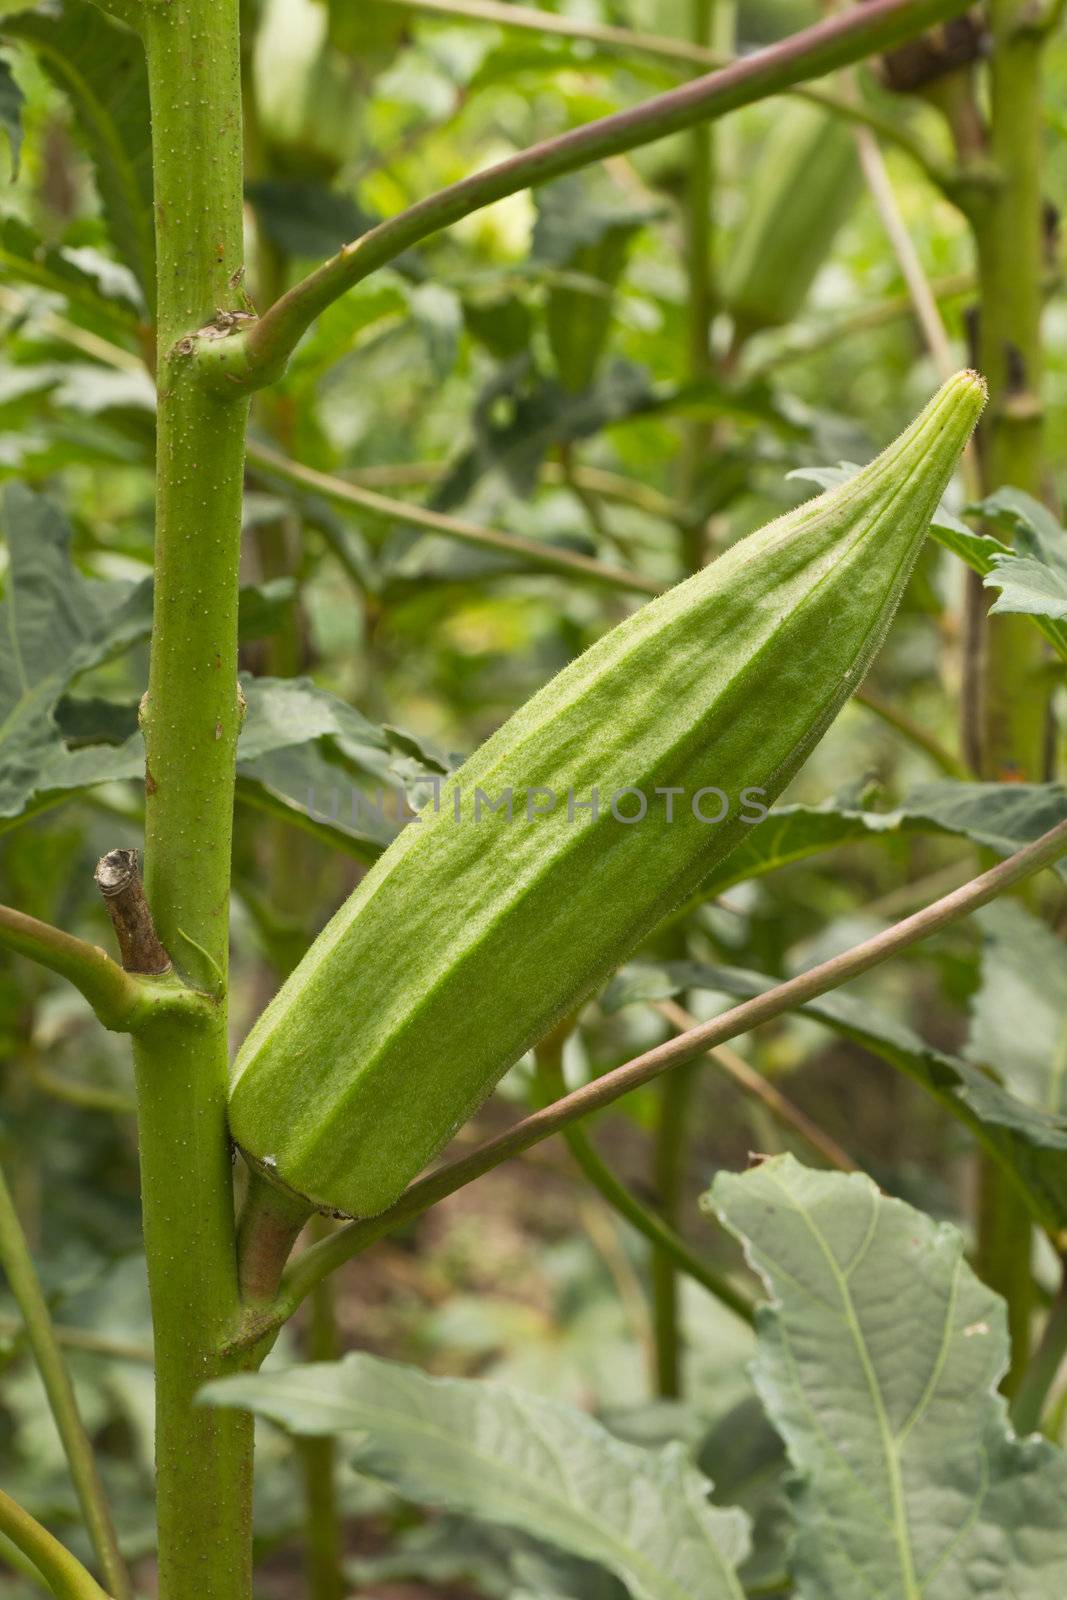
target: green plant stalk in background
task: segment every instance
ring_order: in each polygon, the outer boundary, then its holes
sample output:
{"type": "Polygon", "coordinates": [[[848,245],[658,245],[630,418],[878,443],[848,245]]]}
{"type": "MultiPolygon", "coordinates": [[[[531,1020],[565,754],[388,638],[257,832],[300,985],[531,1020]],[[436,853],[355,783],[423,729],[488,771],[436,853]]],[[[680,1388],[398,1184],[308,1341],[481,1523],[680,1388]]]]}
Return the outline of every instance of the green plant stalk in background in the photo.
{"type": "MultiPolygon", "coordinates": [[[[980,435],[984,486],[987,493],[1008,484],[1041,498],[1044,491],[1041,318],[1045,273],[1045,210],[1041,182],[1042,113],[1041,71],[1044,36],[1035,27],[1031,0],[990,0],[989,11],[993,40],[990,61],[990,146],[993,181],[971,208],[978,257],[980,299],[978,357],[990,389],[990,404],[980,435]]],[[[1023,617],[1009,616],[990,618],[987,625],[981,767],[987,778],[1041,781],[1048,773],[1048,688],[1042,681],[1043,643],[1023,617]]]]}
{"type": "MultiPolygon", "coordinates": [[[[755,1313],[751,1301],[717,1269],[704,1260],[664,1218],[662,1214],[641,1202],[600,1154],[587,1129],[576,1121],[561,1130],[577,1169],[612,1210],[646,1240],[651,1247],[650,1262],[653,1292],[662,1259],[669,1261],[675,1272],[691,1277],[743,1321],[751,1325],[755,1313]]],[[[564,1044],[574,1024],[569,1018],[535,1047],[536,1097],[540,1110],[562,1102],[567,1093],[563,1064],[564,1044]]],[[[688,1076],[690,1069],[684,1066],[664,1077],[661,1092],[678,1076],[688,1076]]],[[[671,1328],[668,1341],[677,1364],[677,1325],[671,1328]]],[[[661,1360],[658,1342],[653,1347],[653,1365],[658,1370],[661,1360]]]]}
{"type": "MultiPolygon", "coordinates": [[[[1041,181],[1042,110],[1041,70],[1044,36],[1036,27],[1031,0],[990,0],[988,15],[991,28],[989,156],[993,181],[978,190],[969,210],[977,251],[979,278],[978,358],[990,387],[990,404],[980,432],[979,464],[986,493],[1008,484],[1041,498],[1044,491],[1041,320],[1045,273],[1045,215],[1041,181]]],[[[1001,615],[979,622],[984,637],[978,665],[974,741],[981,774],[988,779],[1040,781],[1048,775],[1049,689],[1043,675],[1045,644],[1025,616],[1001,615]]],[[[980,1179],[978,1266],[987,1283],[1008,1300],[1013,1362],[1005,1386],[1011,1393],[1019,1383],[1029,1355],[1034,1302],[1031,1251],[1032,1227],[1015,1187],[986,1160],[980,1179]]],[[[971,578],[971,603],[984,609],[985,595],[971,578]]]]}
{"type": "MultiPolygon", "coordinates": [[[[686,1171],[687,1135],[698,1071],[695,1063],[668,1074],[660,1087],[654,1140],[652,1176],[658,1214],[673,1231],[679,1228],[686,1171]]],[[[656,1367],[656,1391],[663,1398],[679,1398],[683,1391],[683,1355],[680,1319],[678,1272],[671,1257],[665,1250],[655,1249],[652,1258],[653,1333],[656,1367]]]]}
{"type": "MultiPolygon", "coordinates": [[[[308,1600],[341,1600],[346,1590],[343,1569],[343,1542],[336,1481],[336,1440],[330,1435],[299,1438],[297,1446],[303,1482],[305,1517],[305,1547],[304,1568],[308,1600]]],[[[309,1362],[335,1361],[343,1352],[337,1323],[334,1278],[326,1278],[316,1285],[311,1295],[304,1353],[309,1362]]],[[[308,1232],[311,1243],[327,1239],[333,1227],[332,1220],[320,1216],[313,1219],[308,1232]]]]}
{"type": "Polygon", "coordinates": [[[158,407],[154,623],[148,695],[142,718],[146,752],[145,885],[161,939],[181,972],[216,1001],[210,1020],[163,1025],[135,1045],[144,1224],[155,1337],[157,1498],[160,1600],[231,1600],[251,1592],[251,1429],[246,1419],[196,1407],[195,1394],[206,1380],[229,1369],[218,1353],[222,1332],[238,1312],[232,1183],[225,1110],[228,1058],[225,997],[235,749],[239,726],[236,622],[246,406],[220,402],[200,385],[180,343],[230,301],[242,263],[242,151],[237,0],[182,0],[181,4],[145,7],[143,26],[151,95],[158,272],[158,407]]]}
{"type": "MultiPolygon", "coordinates": [[[[703,122],[690,133],[684,215],[687,287],[686,325],[688,344],[687,376],[695,384],[708,377],[714,368],[710,339],[715,300],[714,229],[712,219],[715,185],[714,131],[711,125],[703,122]]],[[[683,449],[681,498],[690,508],[684,532],[683,553],[686,569],[692,571],[705,560],[705,529],[702,517],[694,516],[692,503],[712,443],[712,430],[706,421],[698,418],[687,424],[683,449]]],[[[732,31],[733,0],[690,0],[690,32],[694,45],[710,49],[713,37],[732,31]]]]}

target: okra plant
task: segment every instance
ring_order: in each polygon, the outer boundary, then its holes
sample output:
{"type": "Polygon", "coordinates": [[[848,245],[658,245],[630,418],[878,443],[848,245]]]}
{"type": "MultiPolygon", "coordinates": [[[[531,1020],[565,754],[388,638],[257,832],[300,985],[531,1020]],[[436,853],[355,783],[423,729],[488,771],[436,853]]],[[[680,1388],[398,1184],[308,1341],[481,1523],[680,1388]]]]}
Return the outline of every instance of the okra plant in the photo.
{"type": "Polygon", "coordinates": [[[417,1581],[419,1593],[692,1599],[1059,1596],[1067,1582],[1067,954],[1063,946],[1067,792],[1056,780],[1067,613],[1067,534],[1056,516],[1064,361],[1057,319],[1063,0],[881,0],[835,5],[694,0],[579,12],[466,0],[2,0],[0,110],[14,180],[0,210],[0,474],[0,1040],[0,1261],[5,1275],[0,1552],[14,1595],[225,1600],[286,1591],[285,1551],[298,1543],[311,1600],[417,1581]],[[550,1341],[502,1330],[493,1250],[502,1215],[561,1289],[550,1341]],[[413,1328],[396,1310],[415,1279],[445,1307],[413,1328]],[[578,1354],[565,1300],[598,1306],[578,1354]],[[439,1228],[466,1218],[468,1267],[439,1228]]]}

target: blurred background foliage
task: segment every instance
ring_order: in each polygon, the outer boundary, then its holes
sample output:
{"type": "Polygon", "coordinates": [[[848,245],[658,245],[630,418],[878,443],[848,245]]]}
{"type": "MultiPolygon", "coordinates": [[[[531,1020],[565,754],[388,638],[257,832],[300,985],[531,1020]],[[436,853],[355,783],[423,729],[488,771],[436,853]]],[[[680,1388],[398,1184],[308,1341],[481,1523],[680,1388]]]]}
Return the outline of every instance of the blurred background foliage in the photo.
{"type": "MultiPolygon", "coordinates": [[[[396,825],[353,812],[353,795],[388,786],[401,807],[640,599],[408,521],[405,504],[637,571],[654,587],[684,574],[696,543],[714,552],[812,492],[792,470],[868,458],[906,423],[937,383],[896,258],[849,147],[820,194],[819,160],[795,175],[815,259],[793,254],[762,307],[738,314],[737,263],[782,153],[781,127],[796,105],[774,99],[732,116],[713,131],[711,360],[693,370],[686,256],[688,135],[487,209],[375,275],[329,309],[301,344],[284,381],[254,404],[246,520],[244,666],[257,677],[263,740],[241,768],[236,832],[234,1026],[239,1034],[396,825]],[[389,497],[383,504],[343,500],[344,484],[389,497]],[[302,699],[269,687],[287,678],[312,680],[302,699]]],[[[780,1447],[756,1418],[744,1365],[751,1337],[688,1281],[679,1294],[681,1371],[664,1376],[646,1246],[584,1185],[558,1141],[487,1178],[350,1266],[337,1285],[335,1338],[444,1373],[494,1374],[596,1410],[625,1438],[688,1441],[729,1501],[758,1510],[765,1571],[780,1565],[780,1447]],[[743,1472],[723,1442],[734,1405],[754,1457],[743,1472]]],[[[83,84],[130,139],[118,170],[91,136],[73,89],[13,0],[3,0],[3,57],[23,98],[21,170],[0,196],[0,479],[26,482],[60,508],[72,535],[59,583],[117,606],[151,573],[153,388],[143,364],[150,314],[144,246],[143,86],[99,15],[74,0],[44,12],[44,28],[80,30],[83,84]]],[[[670,57],[384,3],[248,0],[244,15],[249,269],[233,303],[262,306],[343,241],[429,192],[517,149],[678,82],[690,68],[670,57]]],[[[138,1237],[136,1159],[127,1053],[60,984],[19,960],[0,958],[0,1125],[4,1162],[53,1304],[129,1552],[151,1566],[149,1328],[138,1237]]],[[[654,939],[642,961],[698,960],[781,975],[818,960],[966,876],[973,856],[945,833],[901,829],[868,836],[726,889],[654,939]]],[[[137,770],[123,753],[147,675],[144,630],[59,686],[53,709],[64,760],[86,760],[92,778],[0,807],[0,899],[107,944],[91,870],[100,853],[140,841],[137,770]]],[[[905,1076],[811,1018],[788,1017],[737,1047],[891,1192],[969,1227],[971,1137],[905,1076]]],[[[885,811],[946,773],[908,731],[957,750],[959,562],[931,543],[870,685],[905,727],[852,702],[786,798],[885,811]]],[[[617,1581],[457,1517],[426,1517],[341,1465],[349,1576],[381,1595],[600,1595],[617,1581]]],[[[85,1554],[74,1501],[12,1302],[0,1298],[0,1440],[8,1488],[85,1554]]],[[[730,1272],[740,1257],[695,1203],[715,1169],[800,1143],[709,1064],[690,1083],[679,1228],[730,1272]]],[[[980,930],[966,925],[861,983],[867,1002],[949,1052],[966,1046],[969,1004],[981,988],[980,930]]],[[[898,205],[943,313],[958,364],[967,363],[975,267],[967,224],[901,148],[883,147],[898,205]]],[[[300,1453],[265,1433],[258,1490],[263,1596],[295,1593],[299,1579],[300,1453]]],[[[653,1005],[590,1006],[564,1054],[568,1081],[608,1069],[671,1030],[653,1005]]],[[[638,1194],[653,1200],[662,1090],[647,1088],[600,1121],[594,1137],[638,1194]]],[[[691,20],[683,0],[571,0],[559,16],[686,40],[691,20]]],[[[1049,46],[1045,189],[1057,209],[1067,191],[1067,38],[1049,46]]],[[[1046,308],[1048,440],[1067,438],[1067,314],[1057,280],[1046,308]]],[[[742,0],[735,25],[744,49],[780,37],[821,13],[801,0],[742,0]]],[[[924,102],[892,95],[865,72],[867,103],[947,157],[943,122],[924,102]]],[[[478,1119],[479,1133],[502,1124],[535,1092],[526,1062],[478,1119]]],[[[686,1003],[704,1015],[724,1000],[694,988],[686,1003]]],[[[12,575],[0,546],[0,596],[11,601],[12,575]]]]}

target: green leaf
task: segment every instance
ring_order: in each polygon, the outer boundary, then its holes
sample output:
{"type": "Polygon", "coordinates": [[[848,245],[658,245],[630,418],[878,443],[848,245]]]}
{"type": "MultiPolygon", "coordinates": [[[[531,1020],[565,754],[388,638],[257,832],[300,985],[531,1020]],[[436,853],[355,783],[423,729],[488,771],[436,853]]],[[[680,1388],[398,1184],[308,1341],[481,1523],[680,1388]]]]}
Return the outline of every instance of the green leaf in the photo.
{"type": "Polygon", "coordinates": [[[291,612],[297,590],[296,580],[291,575],[268,580],[260,584],[242,586],[239,595],[239,638],[242,643],[271,636],[279,630],[291,612]]]}
{"type": "MultiPolygon", "coordinates": [[[[969,1129],[1017,1181],[1036,1220],[1054,1231],[1067,1227],[1067,1106],[1024,1091],[996,1061],[980,1060],[972,1050],[965,1059],[931,1047],[907,1025],[874,1009],[866,1000],[841,989],[796,1007],[797,1013],[812,1018],[912,1078],[969,1129]]],[[[765,993],[780,980],[739,968],[688,962],[628,966],[607,986],[600,1004],[609,1012],[635,1002],[650,1003],[693,989],[710,990],[742,1001],[765,993]]],[[[1045,1065],[1043,1078],[1055,1077],[1055,1069],[1045,1065]]]]}
{"type": "MultiPolygon", "coordinates": [[[[900,834],[925,833],[958,835],[1006,856],[1067,818],[1067,788],[1058,784],[1004,784],[943,781],[915,787],[892,811],[878,812],[857,807],[851,795],[835,797],[818,806],[788,805],[772,808],[765,819],[752,825],[736,849],[717,867],[701,888],[702,899],[718,896],[737,884],[848,843],[892,838],[900,834]]],[[[1067,869],[1061,862],[1055,869],[1063,876],[1067,869]]]]}
{"type": "Polygon", "coordinates": [[[1067,532],[1040,502],[1023,491],[1007,486],[968,510],[1014,535],[1014,547],[992,553],[989,571],[984,579],[985,587],[1001,591],[991,609],[993,613],[1031,614],[1062,657],[1067,660],[1067,532]]]}
{"type": "Polygon", "coordinates": [[[241,796],[267,811],[319,835],[363,862],[373,862],[396,834],[403,797],[401,782],[392,769],[393,749],[390,738],[346,702],[306,680],[241,677],[248,706],[238,745],[238,779],[241,796]]]}
{"type": "MultiPolygon", "coordinates": [[[[16,484],[5,490],[0,526],[10,549],[9,589],[0,613],[0,819],[17,819],[70,794],[109,782],[144,780],[144,750],[134,709],[98,700],[73,700],[64,693],[75,676],[147,635],[151,624],[151,579],[137,586],[104,584],[83,578],[69,560],[70,529],[52,506],[16,484]]],[[[247,708],[238,747],[238,785],[243,799],[316,834],[364,862],[374,861],[406,820],[405,793],[442,766],[412,735],[376,727],[346,702],[306,680],[241,677],[247,708]]],[[[241,590],[241,634],[259,636],[292,597],[291,579],[241,590]]]]}
{"type": "Polygon", "coordinates": [[[57,702],[78,675],[147,636],[151,625],[150,580],[138,584],[92,581],[78,572],[70,558],[70,528],[59,512],[45,500],[16,483],[5,486],[0,497],[0,533],[7,545],[9,562],[5,596],[0,608],[0,818],[17,816],[36,794],[49,787],[51,767],[65,755],[54,716],[57,702]]]}
{"type": "Polygon", "coordinates": [[[831,799],[821,806],[793,805],[773,807],[764,819],[750,827],[735,850],[718,865],[702,887],[701,898],[714,898],[735,885],[822,852],[857,840],[881,838],[897,834],[905,824],[899,811],[881,813],[859,809],[844,799],[831,799]]]}
{"type": "Polygon", "coordinates": [[[273,751],[327,738],[334,740],[341,752],[354,764],[381,777],[387,775],[390,744],[384,733],[349,704],[305,678],[279,679],[241,675],[241,683],[248,704],[239,742],[239,760],[248,764],[273,751]]]}
{"type": "Polygon", "coordinates": [[[17,218],[10,217],[0,221],[0,265],[15,279],[31,283],[60,294],[86,311],[126,330],[134,326],[128,309],[142,310],[144,302],[136,280],[127,268],[95,250],[48,245],[29,227],[17,218]]]}
{"type": "Polygon", "coordinates": [[[241,796],[266,810],[312,832],[365,863],[372,862],[388,846],[413,809],[430,797],[421,791],[426,775],[446,771],[437,753],[409,733],[372,724],[347,703],[307,680],[241,677],[248,707],[238,746],[238,779],[241,796]]]}
{"type": "MultiPolygon", "coordinates": [[[[9,552],[8,583],[0,614],[0,818],[13,819],[56,796],[108,782],[144,778],[144,750],[136,725],[136,708],[95,700],[72,700],[65,691],[80,674],[149,635],[152,613],[152,579],[135,585],[86,579],[70,562],[70,529],[55,507],[18,484],[10,484],[0,500],[0,530],[9,552]]],[[[251,746],[247,777],[257,779],[256,759],[286,746],[335,735],[350,767],[386,772],[392,743],[352,708],[301,680],[279,685],[263,679],[251,692],[246,743],[251,746]]],[[[240,622],[243,636],[260,636],[292,594],[292,581],[242,588],[240,622]]],[[[379,829],[374,835],[376,855],[392,834],[379,829]]]]}
{"type": "Polygon", "coordinates": [[[1027,1104],[1054,1116],[1067,1117],[1067,944],[1019,903],[1005,900],[987,907],[977,914],[984,936],[981,986],[971,1002],[971,1029],[966,1051],[968,1059],[992,1069],[1011,1092],[1027,1104]]]}
{"type": "Polygon", "coordinates": [[[964,1260],[961,1234],[880,1193],[867,1177],[811,1172],[786,1155],[742,1175],[719,1174],[709,1200],[726,1227],[738,1237],[773,1299],[760,1316],[755,1381],[769,1415],[782,1435],[796,1476],[794,1574],[799,1600],[921,1600],[972,1600],[978,1595],[1040,1600],[1067,1588],[1067,1456],[1042,1438],[1017,1439],[995,1386],[1006,1368],[1008,1347],[1003,1303],[977,1279],[964,1260]]]}
{"type": "Polygon", "coordinates": [[[71,746],[104,743],[115,746],[123,743],[138,733],[137,705],[114,702],[98,696],[81,697],[66,694],[55,706],[55,720],[63,739],[71,746]]]}
{"type": "Polygon", "coordinates": [[[499,369],[480,393],[472,417],[474,444],[459,457],[431,502],[438,509],[451,509],[463,503],[484,473],[499,470],[517,494],[528,498],[535,490],[543,460],[552,446],[589,437],[610,425],[653,408],[657,398],[645,370],[625,361],[610,362],[593,388],[579,395],[570,394],[558,383],[541,375],[523,354],[499,369]]]}
{"type": "MultiPolygon", "coordinates": [[[[1067,532],[1041,503],[1023,491],[1008,486],[966,509],[968,515],[976,516],[1014,536],[1014,547],[990,534],[974,532],[942,506],[931,523],[932,536],[982,577],[985,587],[1001,591],[990,611],[1031,615],[1060,656],[1067,660],[1067,532]]],[[[788,474],[788,478],[812,481],[822,489],[831,488],[853,476],[861,469],[844,461],[835,467],[803,467],[788,474]]]]}
{"type": "Polygon", "coordinates": [[[455,365],[463,322],[463,311],[461,301],[454,290],[432,282],[411,286],[407,296],[411,317],[422,338],[435,380],[441,382],[449,376],[455,365]]]}
{"type": "Polygon", "coordinates": [[[536,191],[537,219],[532,237],[531,259],[565,270],[570,278],[578,274],[578,283],[556,280],[550,288],[545,312],[549,341],[559,378],[567,392],[577,393],[586,390],[594,379],[610,330],[615,287],[620,279],[634,236],[658,213],[647,207],[636,209],[607,180],[595,173],[578,173],[536,191]]]}
{"type": "Polygon", "coordinates": [[[339,1361],[220,1380],[201,1390],[201,1399],[254,1411],[300,1435],[349,1434],[357,1468],[385,1479],[408,1500],[446,1508],[515,1528],[610,1569],[638,1600],[741,1600],[735,1565],[748,1553],[747,1526],[740,1512],[712,1508],[707,1497],[710,1486],[676,1444],[653,1452],[617,1440],[584,1413],[513,1388],[481,1381],[427,1377],[416,1369],[355,1353],[339,1361]]]}
{"type": "Polygon", "coordinates": [[[310,179],[271,178],[249,181],[245,186],[245,193],[269,239],[284,253],[297,257],[331,257],[346,243],[352,241],[373,225],[374,219],[360,208],[352,199],[310,179]]]}
{"type": "MultiPolygon", "coordinates": [[[[908,821],[929,824],[937,831],[964,836],[1005,856],[1042,835],[1067,817],[1067,787],[1061,784],[961,783],[946,781],[918,786],[907,794],[899,809],[908,821]]],[[[1055,869],[1061,876],[1067,875],[1067,865],[1061,862],[1055,869]]]]}
{"type": "Polygon", "coordinates": [[[786,1464],[781,1439],[772,1427],[755,1393],[749,1393],[717,1418],[700,1443],[696,1458],[698,1467],[715,1482],[715,1503],[739,1507],[752,1523],[751,1553],[739,1571],[746,1593],[777,1590],[779,1576],[787,1570],[792,1524],[785,1488],[786,1464]]]}
{"type": "Polygon", "coordinates": [[[13,182],[18,178],[22,140],[22,128],[21,113],[24,97],[5,58],[0,58],[0,127],[7,136],[10,152],[11,178],[13,182]]]}
{"type": "Polygon", "coordinates": [[[155,303],[155,258],[148,84],[142,42],[134,32],[107,19],[100,10],[82,0],[64,0],[62,5],[48,10],[28,11],[3,19],[2,32],[32,46],[47,74],[72,103],[77,131],[91,158],[107,228],[118,254],[135,275],[149,307],[155,303]]]}

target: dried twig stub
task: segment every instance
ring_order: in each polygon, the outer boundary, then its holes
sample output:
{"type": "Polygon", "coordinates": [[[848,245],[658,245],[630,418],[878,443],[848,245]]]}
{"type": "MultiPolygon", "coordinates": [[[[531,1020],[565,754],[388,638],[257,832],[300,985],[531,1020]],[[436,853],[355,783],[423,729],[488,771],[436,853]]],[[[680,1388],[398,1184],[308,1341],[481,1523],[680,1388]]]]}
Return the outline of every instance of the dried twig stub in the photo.
{"type": "Polygon", "coordinates": [[[123,968],[129,972],[158,975],[170,970],[171,962],[158,937],[144,892],[136,849],[116,849],[103,856],[98,863],[94,875],[116,932],[123,968]]]}

